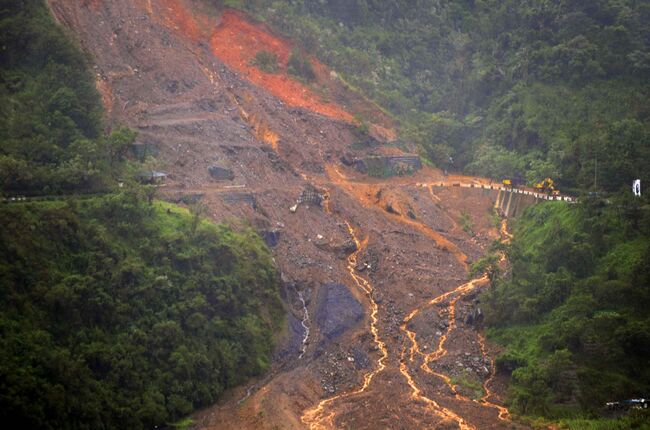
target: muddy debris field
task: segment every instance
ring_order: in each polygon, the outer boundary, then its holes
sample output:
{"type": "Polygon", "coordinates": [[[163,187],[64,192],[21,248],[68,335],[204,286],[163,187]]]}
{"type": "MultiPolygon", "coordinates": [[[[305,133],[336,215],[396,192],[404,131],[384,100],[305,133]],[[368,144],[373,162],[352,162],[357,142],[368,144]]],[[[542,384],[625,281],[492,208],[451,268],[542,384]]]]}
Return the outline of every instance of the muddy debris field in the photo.
{"type": "MultiPolygon", "coordinates": [[[[271,248],[282,278],[288,315],[286,330],[268,375],[228,393],[220,403],[195,413],[196,428],[205,429],[436,429],[506,429],[514,426],[501,402],[504,381],[494,374],[493,351],[481,336],[479,291],[487,286],[487,278],[470,279],[468,269],[502,233],[491,222],[496,193],[478,188],[428,186],[444,179],[440,171],[425,167],[411,175],[374,179],[358,171],[350,161],[369,157],[406,155],[390,144],[398,133],[397,125],[368,100],[346,88],[335,72],[313,60],[317,80],[309,86],[288,76],[284,68],[293,44],[237,11],[211,9],[188,0],[47,0],[56,19],[70,30],[94,60],[96,81],[106,109],[107,124],[125,124],[138,131],[137,152],[155,156],[156,169],[168,175],[158,196],[184,205],[202,202],[212,220],[253,225],[271,248]],[[272,76],[254,68],[250,61],[261,48],[277,53],[281,70],[272,76]],[[354,118],[359,115],[370,119],[370,133],[361,136],[354,118]]],[[[457,178],[459,182],[485,183],[481,178],[457,178]]]]}

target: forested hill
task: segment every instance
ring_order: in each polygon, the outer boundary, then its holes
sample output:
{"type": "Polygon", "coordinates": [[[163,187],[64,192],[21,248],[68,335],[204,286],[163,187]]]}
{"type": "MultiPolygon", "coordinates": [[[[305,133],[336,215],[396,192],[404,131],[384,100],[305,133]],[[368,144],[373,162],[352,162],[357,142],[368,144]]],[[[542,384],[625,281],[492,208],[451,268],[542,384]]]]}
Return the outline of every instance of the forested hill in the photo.
{"type": "Polygon", "coordinates": [[[564,2],[500,0],[467,1],[337,0],[230,0],[222,3],[244,9],[300,42],[305,50],[313,52],[343,75],[348,82],[383,105],[402,120],[406,138],[417,143],[423,154],[442,167],[452,155],[455,168],[496,178],[513,176],[519,171],[530,182],[549,176],[559,179],[562,188],[585,189],[594,187],[594,172],[598,163],[598,188],[615,191],[635,177],[648,179],[650,111],[650,5],[646,2],[623,0],[568,1],[564,2]]]}
{"type": "Polygon", "coordinates": [[[43,2],[38,0],[3,1],[0,10],[0,94],[3,101],[0,108],[0,192],[11,194],[55,193],[76,190],[96,190],[105,186],[111,160],[106,156],[101,121],[102,107],[90,73],[88,60],[53,22],[43,2]]]}
{"type": "Polygon", "coordinates": [[[0,419],[28,428],[53,429],[139,429],[170,424],[199,407],[214,404],[225,389],[239,384],[269,368],[274,337],[283,318],[278,279],[270,254],[259,237],[251,231],[238,232],[197,219],[184,210],[160,203],[149,204],[136,192],[125,192],[101,198],[0,206],[0,369],[0,419]]]}
{"type": "Polygon", "coordinates": [[[0,422],[29,429],[140,429],[167,426],[197,408],[215,402],[224,390],[268,369],[274,340],[284,316],[279,294],[279,278],[268,250],[256,233],[202,221],[199,210],[192,212],[153,200],[154,189],[127,180],[144,167],[128,160],[127,153],[136,133],[122,127],[104,136],[101,104],[85,55],[53,21],[43,0],[7,0],[0,3],[0,195],[61,195],[57,200],[35,203],[0,203],[0,422]],[[104,196],[80,199],[75,195],[99,192],[104,196]],[[118,177],[126,181],[124,188],[117,188],[118,177]]]}
{"type": "MultiPolygon", "coordinates": [[[[592,197],[574,205],[556,202],[533,206],[516,224],[512,246],[508,251],[512,269],[484,298],[489,337],[506,347],[496,362],[499,371],[512,374],[509,401],[513,411],[521,414],[563,418],[601,415],[606,402],[645,397],[650,390],[650,317],[650,206],[647,198],[637,198],[628,193],[607,201],[592,197]]],[[[604,420],[598,424],[573,420],[568,428],[612,429],[648,428],[648,414],[632,414],[619,421],[604,420]]]]}

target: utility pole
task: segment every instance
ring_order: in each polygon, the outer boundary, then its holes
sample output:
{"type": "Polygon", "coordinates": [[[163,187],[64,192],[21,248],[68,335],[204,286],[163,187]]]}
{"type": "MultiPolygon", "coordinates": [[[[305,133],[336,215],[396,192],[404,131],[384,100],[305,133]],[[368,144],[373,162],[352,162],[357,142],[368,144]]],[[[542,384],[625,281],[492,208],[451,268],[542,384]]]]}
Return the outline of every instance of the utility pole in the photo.
{"type": "Polygon", "coordinates": [[[597,192],[597,151],[595,154],[595,160],[594,177],[594,192],[597,192]]]}

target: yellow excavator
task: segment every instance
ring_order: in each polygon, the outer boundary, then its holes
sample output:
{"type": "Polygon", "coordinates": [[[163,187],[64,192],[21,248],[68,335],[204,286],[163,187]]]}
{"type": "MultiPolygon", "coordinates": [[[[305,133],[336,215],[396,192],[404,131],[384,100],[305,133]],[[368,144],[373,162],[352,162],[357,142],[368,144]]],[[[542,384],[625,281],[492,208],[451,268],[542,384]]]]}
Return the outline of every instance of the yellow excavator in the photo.
{"type": "Polygon", "coordinates": [[[534,185],[537,192],[543,193],[554,196],[558,196],[560,194],[560,190],[556,188],[553,179],[547,177],[542,181],[534,185]]]}
{"type": "Polygon", "coordinates": [[[517,188],[523,185],[524,181],[523,180],[522,174],[519,172],[515,172],[513,176],[510,176],[503,179],[502,184],[504,188],[510,189],[517,188]]]}

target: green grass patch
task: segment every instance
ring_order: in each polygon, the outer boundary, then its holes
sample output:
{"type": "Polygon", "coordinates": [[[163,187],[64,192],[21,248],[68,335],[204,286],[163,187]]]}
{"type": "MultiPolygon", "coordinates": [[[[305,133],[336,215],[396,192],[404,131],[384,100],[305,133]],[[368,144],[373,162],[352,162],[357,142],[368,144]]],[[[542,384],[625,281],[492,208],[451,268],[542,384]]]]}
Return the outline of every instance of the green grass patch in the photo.
{"type": "Polygon", "coordinates": [[[480,399],[485,393],[481,382],[471,377],[468,372],[464,371],[462,375],[456,376],[451,378],[451,384],[461,387],[463,393],[471,393],[470,397],[475,400],[480,399]]]}
{"type": "Polygon", "coordinates": [[[243,9],[244,7],[244,0],[223,0],[223,5],[226,7],[237,9],[243,9]]]}
{"type": "MultiPolygon", "coordinates": [[[[582,416],[598,417],[606,402],[645,396],[650,388],[650,370],[647,365],[650,358],[650,321],[646,310],[650,307],[650,232],[644,225],[649,219],[641,209],[646,202],[630,197],[626,194],[609,196],[608,200],[588,199],[573,205],[557,202],[551,202],[530,207],[516,223],[513,242],[509,248],[510,275],[484,294],[483,301],[489,338],[505,347],[495,362],[498,370],[512,374],[508,400],[514,413],[557,419],[571,419],[582,416]]],[[[571,425],[597,428],[620,425],[618,420],[593,421],[576,420],[571,425]]]]}
{"type": "Polygon", "coordinates": [[[188,417],[181,420],[171,425],[174,429],[181,430],[189,430],[195,423],[195,422],[192,418],[188,417]]]}
{"type": "Polygon", "coordinates": [[[269,51],[262,50],[257,52],[253,60],[251,60],[251,64],[255,66],[264,72],[273,74],[278,72],[280,69],[278,62],[278,58],[276,54],[269,51]]]}
{"type": "Polygon", "coordinates": [[[459,221],[459,223],[464,231],[469,234],[473,236],[474,235],[473,228],[473,223],[470,216],[468,212],[462,212],[459,221]]]}
{"type": "Polygon", "coordinates": [[[646,430],[650,430],[650,414],[646,411],[631,411],[620,418],[574,419],[560,420],[559,425],[560,429],[571,430],[632,430],[630,429],[646,430]]]}

